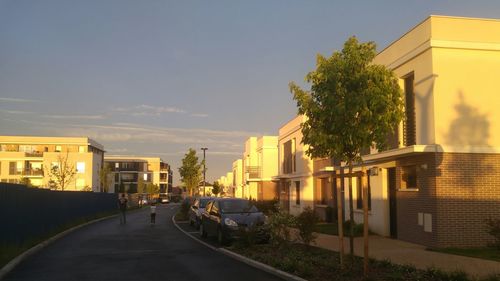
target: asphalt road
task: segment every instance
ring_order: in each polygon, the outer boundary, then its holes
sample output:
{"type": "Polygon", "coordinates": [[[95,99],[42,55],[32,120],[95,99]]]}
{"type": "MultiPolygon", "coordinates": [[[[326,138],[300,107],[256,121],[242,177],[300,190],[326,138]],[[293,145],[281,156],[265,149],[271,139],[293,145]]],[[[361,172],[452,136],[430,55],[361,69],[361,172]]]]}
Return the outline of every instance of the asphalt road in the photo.
{"type": "Polygon", "coordinates": [[[19,280],[48,280],[52,281],[63,280],[87,280],[98,281],[103,280],[132,281],[145,280],[187,280],[191,281],[200,280],[236,280],[240,281],[249,280],[282,280],[277,277],[230,258],[195,241],[177,229],[171,222],[171,218],[177,207],[172,205],[163,205],[157,208],[156,225],[151,226],[149,222],[149,208],[128,213],[126,225],[120,225],[118,217],[98,222],[82,228],[66,236],[50,245],[21,263],[2,280],[8,281],[19,280]]]}

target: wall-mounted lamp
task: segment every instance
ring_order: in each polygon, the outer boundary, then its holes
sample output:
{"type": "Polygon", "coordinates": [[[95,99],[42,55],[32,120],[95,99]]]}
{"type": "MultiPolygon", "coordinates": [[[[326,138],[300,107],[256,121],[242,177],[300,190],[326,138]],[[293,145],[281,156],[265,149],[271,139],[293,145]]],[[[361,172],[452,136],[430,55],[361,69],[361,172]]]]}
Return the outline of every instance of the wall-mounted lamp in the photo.
{"type": "Polygon", "coordinates": [[[378,176],[379,169],[377,168],[379,167],[373,167],[369,169],[369,175],[372,176],[378,176]]]}

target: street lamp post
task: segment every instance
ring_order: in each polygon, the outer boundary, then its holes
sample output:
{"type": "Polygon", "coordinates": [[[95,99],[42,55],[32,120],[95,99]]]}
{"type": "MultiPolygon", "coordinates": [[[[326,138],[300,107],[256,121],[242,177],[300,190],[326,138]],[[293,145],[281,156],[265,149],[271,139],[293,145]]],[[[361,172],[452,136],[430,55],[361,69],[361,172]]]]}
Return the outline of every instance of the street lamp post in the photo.
{"type": "Polygon", "coordinates": [[[205,154],[206,150],[209,150],[207,149],[209,148],[203,147],[200,149],[203,150],[203,196],[206,196],[205,183],[206,185],[206,171],[205,154]]]}

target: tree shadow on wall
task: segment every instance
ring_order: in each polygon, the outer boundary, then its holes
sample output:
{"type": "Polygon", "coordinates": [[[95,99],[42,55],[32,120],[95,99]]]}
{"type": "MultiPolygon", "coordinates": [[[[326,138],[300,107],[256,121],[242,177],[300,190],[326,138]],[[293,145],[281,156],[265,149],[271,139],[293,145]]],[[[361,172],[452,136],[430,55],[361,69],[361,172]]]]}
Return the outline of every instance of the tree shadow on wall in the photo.
{"type": "Polygon", "coordinates": [[[445,155],[444,157],[450,157],[447,160],[446,173],[451,176],[455,186],[462,191],[467,198],[473,199],[480,195],[482,188],[488,188],[486,183],[489,177],[495,176],[495,173],[500,173],[500,171],[493,171],[495,158],[494,155],[482,152],[489,147],[488,142],[490,135],[490,123],[487,113],[482,113],[479,108],[474,107],[466,102],[463,93],[459,91],[458,96],[458,103],[454,106],[457,116],[451,123],[446,138],[446,143],[461,151],[460,153],[453,153],[445,155]]]}

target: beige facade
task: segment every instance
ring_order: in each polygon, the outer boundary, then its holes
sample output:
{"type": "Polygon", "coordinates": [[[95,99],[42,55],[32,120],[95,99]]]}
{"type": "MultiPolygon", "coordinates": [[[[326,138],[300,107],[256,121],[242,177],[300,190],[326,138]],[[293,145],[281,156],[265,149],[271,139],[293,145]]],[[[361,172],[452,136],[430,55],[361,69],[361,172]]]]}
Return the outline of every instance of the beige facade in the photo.
{"type": "Polygon", "coordinates": [[[24,136],[0,136],[0,180],[3,182],[10,182],[14,183],[29,180],[30,184],[38,187],[49,188],[51,180],[55,180],[50,177],[50,169],[55,166],[63,167],[65,163],[68,169],[76,172],[74,178],[66,185],[65,190],[77,191],[86,190],[91,190],[98,193],[101,190],[99,178],[99,172],[103,165],[104,149],[102,145],[86,137],[46,137],[24,136]]]}
{"type": "Polygon", "coordinates": [[[298,215],[307,207],[313,208],[314,193],[313,182],[313,160],[306,155],[307,146],[302,144],[302,139],[301,124],[306,120],[304,115],[299,115],[283,126],[279,129],[278,146],[278,176],[273,178],[278,182],[279,198],[285,210],[289,210],[292,215],[298,215]]]}
{"type": "Polygon", "coordinates": [[[106,155],[104,158],[105,163],[109,166],[112,172],[112,182],[110,192],[119,192],[120,185],[123,185],[124,191],[130,192],[132,193],[137,192],[137,185],[139,181],[143,181],[145,184],[150,183],[157,185],[160,189],[160,193],[167,193],[172,192],[172,171],[169,164],[168,164],[158,157],[147,157],[118,155],[106,155]]]}
{"type": "Polygon", "coordinates": [[[258,167],[257,144],[257,137],[249,137],[245,142],[245,149],[242,160],[243,165],[243,169],[244,185],[242,197],[249,199],[257,199],[257,181],[249,181],[250,177],[258,173],[258,167]]]}
{"type": "Polygon", "coordinates": [[[232,165],[232,170],[233,180],[232,182],[233,196],[237,198],[246,198],[245,195],[244,188],[243,167],[243,160],[241,159],[237,159],[239,160],[234,161],[232,165]]]}
{"type": "MultiPolygon", "coordinates": [[[[372,149],[371,154],[363,157],[370,170],[371,207],[369,222],[371,230],[379,234],[434,247],[479,247],[491,242],[492,237],[487,234],[484,217],[500,217],[500,185],[496,179],[500,178],[500,112],[497,108],[500,103],[496,82],[500,69],[500,20],[434,16],[430,16],[377,55],[375,62],[390,67],[400,79],[405,99],[405,118],[391,141],[391,150],[380,152],[372,149]]],[[[361,213],[357,213],[356,221],[362,221],[361,213]]],[[[353,198],[359,198],[356,189],[353,198]]]]}

